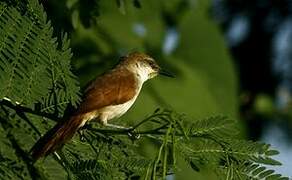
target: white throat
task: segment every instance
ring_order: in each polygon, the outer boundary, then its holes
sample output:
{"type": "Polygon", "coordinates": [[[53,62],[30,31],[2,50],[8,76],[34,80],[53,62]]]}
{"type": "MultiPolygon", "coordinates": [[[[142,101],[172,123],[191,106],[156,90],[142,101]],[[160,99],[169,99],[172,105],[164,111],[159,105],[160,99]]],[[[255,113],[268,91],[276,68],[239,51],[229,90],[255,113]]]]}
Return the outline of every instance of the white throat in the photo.
{"type": "Polygon", "coordinates": [[[138,75],[140,79],[143,83],[149,79],[149,71],[145,68],[139,68],[137,72],[137,76],[138,75]]]}
{"type": "Polygon", "coordinates": [[[142,84],[149,79],[149,75],[151,71],[151,69],[146,67],[136,66],[133,67],[133,65],[130,69],[134,74],[135,72],[136,77],[138,78],[141,83],[142,84]]]}

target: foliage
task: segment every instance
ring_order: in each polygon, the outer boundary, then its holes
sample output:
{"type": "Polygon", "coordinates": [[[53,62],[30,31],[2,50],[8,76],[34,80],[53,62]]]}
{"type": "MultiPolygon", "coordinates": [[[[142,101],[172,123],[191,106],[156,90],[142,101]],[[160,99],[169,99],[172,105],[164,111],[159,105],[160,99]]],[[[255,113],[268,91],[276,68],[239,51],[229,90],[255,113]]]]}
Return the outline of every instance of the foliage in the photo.
{"type": "Polygon", "coordinates": [[[0,10],[1,14],[0,18],[1,48],[0,67],[1,81],[0,98],[8,97],[12,101],[32,107],[34,102],[39,102],[46,111],[52,111],[52,107],[60,107],[69,102],[76,104],[78,101],[78,88],[76,79],[70,70],[70,64],[71,52],[69,48],[69,42],[65,35],[62,40],[62,44],[58,44],[52,36],[53,30],[50,24],[47,20],[42,6],[35,2],[31,1],[27,5],[27,10],[21,14],[21,12],[17,11],[17,7],[12,7],[2,1],[0,10]]]}
{"type": "MultiPolygon", "coordinates": [[[[193,170],[198,172],[209,167],[213,173],[220,178],[231,179],[238,179],[235,177],[261,179],[265,178],[276,179],[285,179],[280,175],[275,174],[270,170],[265,170],[264,165],[281,165],[271,157],[279,153],[265,144],[240,140],[236,135],[235,122],[223,116],[216,116],[204,119],[195,120],[172,110],[156,110],[144,119],[140,120],[136,118],[131,128],[124,130],[102,128],[95,124],[87,124],[80,134],[75,137],[59,151],[49,156],[44,160],[33,163],[29,154],[29,150],[40,135],[49,129],[54,122],[60,120],[65,114],[65,108],[71,104],[76,105],[79,101],[79,89],[78,82],[71,69],[70,63],[72,58],[69,41],[67,35],[63,35],[58,38],[53,38],[53,29],[41,4],[36,0],[20,1],[9,0],[0,3],[0,85],[0,179],[135,179],[150,179],[165,178],[170,175],[176,175],[181,171],[179,162],[182,158],[193,170]]],[[[108,39],[112,44],[107,44],[104,39],[98,39],[100,57],[110,58],[110,51],[115,51],[121,46],[132,47],[140,43],[124,29],[119,36],[113,35],[108,39]]],[[[81,1],[68,1],[67,7],[73,9],[72,18],[73,28],[78,29],[71,34],[73,41],[73,48],[77,46],[78,36],[84,35],[93,30],[84,28],[79,21],[78,8],[81,8],[81,1]]],[[[99,27],[108,30],[119,21],[113,21],[121,14],[111,14],[104,18],[99,27]]],[[[176,66],[185,70],[185,74],[191,81],[203,86],[200,90],[205,91],[208,86],[201,83],[201,79],[194,77],[189,68],[182,64],[176,66]]],[[[153,49],[158,48],[157,44],[162,42],[162,33],[142,42],[153,49]]],[[[153,32],[162,31],[163,26],[160,20],[146,21],[153,32]],[[154,27],[152,23],[158,23],[154,27]]],[[[127,11],[126,1],[120,0],[115,8],[123,13],[132,13],[127,11]]],[[[140,1],[133,1],[133,6],[140,8],[144,6],[140,1]]],[[[157,100],[162,99],[154,95],[152,87],[147,89],[157,100]]],[[[142,18],[149,20],[146,14],[141,14],[142,18]]],[[[84,64],[80,61],[79,68],[81,69],[84,64]]],[[[216,75],[216,70],[212,68],[211,72],[216,75]]],[[[209,93],[208,100],[215,94],[209,93]]],[[[159,7],[153,11],[158,14],[159,7]]],[[[205,68],[205,64],[201,62],[200,66],[205,68]]],[[[210,85],[211,79],[208,79],[206,83],[210,85]]],[[[182,53],[178,49],[177,54],[182,53]]],[[[197,77],[203,77],[199,73],[197,77]]],[[[85,36],[93,35],[89,33],[85,36]]]]}

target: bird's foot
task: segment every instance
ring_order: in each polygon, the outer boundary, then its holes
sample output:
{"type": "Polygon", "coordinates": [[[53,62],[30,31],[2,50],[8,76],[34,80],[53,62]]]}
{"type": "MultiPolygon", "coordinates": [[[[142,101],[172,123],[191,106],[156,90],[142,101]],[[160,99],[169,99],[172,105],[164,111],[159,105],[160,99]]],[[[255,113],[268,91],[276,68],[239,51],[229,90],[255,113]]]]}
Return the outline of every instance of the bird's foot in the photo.
{"type": "Polygon", "coordinates": [[[133,130],[128,132],[128,137],[132,140],[136,140],[140,139],[141,135],[133,130]]]}
{"type": "Polygon", "coordinates": [[[123,130],[128,131],[128,135],[130,139],[135,140],[139,139],[140,138],[140,134],[136,132],[135,131],[133,128],[134,127],[126,127],[118,125],[110,124],[106,124],[107,127],[109,127],[123,130]]]}

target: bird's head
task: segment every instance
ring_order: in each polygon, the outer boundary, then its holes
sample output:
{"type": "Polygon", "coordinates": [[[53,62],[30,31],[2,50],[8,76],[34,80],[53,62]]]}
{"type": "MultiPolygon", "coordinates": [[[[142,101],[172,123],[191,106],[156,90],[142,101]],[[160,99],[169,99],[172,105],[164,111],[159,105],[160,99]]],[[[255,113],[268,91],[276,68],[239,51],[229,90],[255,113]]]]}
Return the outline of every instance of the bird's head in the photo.
{"type": "Polygon", "coordinates": [[[164,75],[169,77],[173,77],[174,76],[161,68],[154,59],[146,54],[142,53],[134,52],[135,53],[131,53],[126,56],[122,58],[121,63],[127,66],[130,70],[138,75],[142,79],[145,81],[154,77],[158,75],[159,74],[164,75]]]}

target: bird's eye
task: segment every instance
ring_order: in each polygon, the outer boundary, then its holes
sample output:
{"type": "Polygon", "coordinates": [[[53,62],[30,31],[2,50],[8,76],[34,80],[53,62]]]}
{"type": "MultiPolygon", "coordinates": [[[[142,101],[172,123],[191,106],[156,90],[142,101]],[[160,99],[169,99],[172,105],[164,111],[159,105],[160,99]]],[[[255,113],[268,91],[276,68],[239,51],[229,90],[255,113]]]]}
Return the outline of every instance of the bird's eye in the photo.
{"type": "Polygon", "coordinates": [[[152,66],[155,64],[152,62],[148,62],[149,65],[152,66]]]}
{"type": "Polygon", "coordinates": [[[151,61],[147,61],[147,63],[150,67],[154,67],[155,65],[155,63],[151,61]]]}

